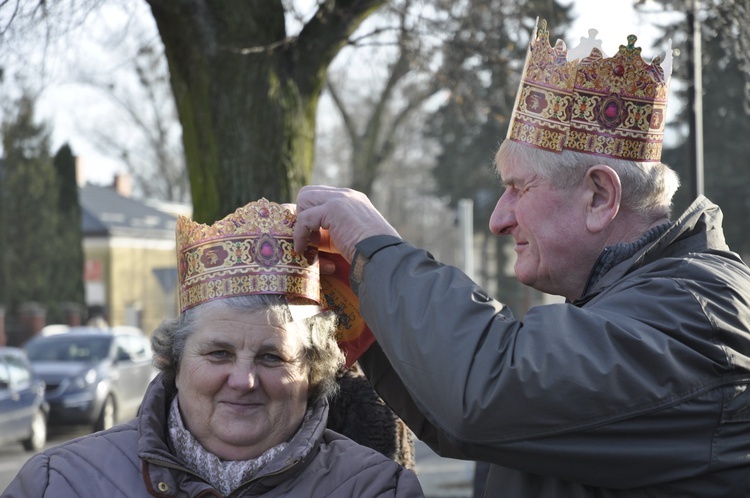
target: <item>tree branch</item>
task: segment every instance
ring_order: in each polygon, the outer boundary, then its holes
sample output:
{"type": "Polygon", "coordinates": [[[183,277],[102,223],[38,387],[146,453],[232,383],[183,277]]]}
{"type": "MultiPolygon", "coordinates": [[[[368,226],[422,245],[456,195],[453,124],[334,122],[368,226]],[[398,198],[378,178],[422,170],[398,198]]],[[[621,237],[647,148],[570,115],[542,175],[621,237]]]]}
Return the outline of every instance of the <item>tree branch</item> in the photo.
{"type": "MultiPolygon", "coordinates": [[[[0,35],[4,35],[6,33],[16,17],[17,17],[20,4],[20,0],[15,0],[15,3],[13,7],[13,11],[10,16],[5,26],[0,31],[0,35]]],[[[0,9],[3,8],[14,0],[3,0],[0,3],[0,9]]]]}
{"type": "Polygon", "coordinates": [[[334,104],[341,114],[347,132],[353,145],[358,141],[358,134],[354,123],[343,102],[340,98],[337,91],[330,81],[327,81],[327,87],[333,100],[334,104]]]}
{"type": "Polygon", "coordinates": [[[306,68],[300,68],[297,75],[317,75],[307,81],[299,81],[301,91],[311,94],[320,90],[322,81],[325,76],[325,70],[343,46],[347,44],[349,37],[367,17],[384,4],[387,0],[338,0],[334,2],[321,3],[316,13],[303,28],[290,53],[292,60],[297,64],[303,64],[306,68]],[[308,68],[319,68],[313,72],[308,68]]]}

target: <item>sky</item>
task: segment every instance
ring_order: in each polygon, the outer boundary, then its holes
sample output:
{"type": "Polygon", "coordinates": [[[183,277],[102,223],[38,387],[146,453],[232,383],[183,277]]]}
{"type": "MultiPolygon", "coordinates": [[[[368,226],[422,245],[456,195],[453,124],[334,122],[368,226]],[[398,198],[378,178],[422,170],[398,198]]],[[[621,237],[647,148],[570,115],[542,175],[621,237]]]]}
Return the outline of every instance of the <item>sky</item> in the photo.
{"type": "MultiPolygon", "coordinates": [[[[633,0],[569,0],[574,6],[573,16],[577,18],[565,38],[568,49],[575,48],[580,38],[587,35],[590,28],[598,29],[598,38],[602,39],[604,52],[609,56],[613,55],[621,44],[625,44],[629,34],[636,34],[638,38],[637,45],[643,48],[643,58],[649,62],[657,53],[652,47],[657,31],[650,25],[659,20],[650,14],[643,15],[637,14],[633,6],[633,0]]],[[[92,101],[92,97],[63,84],[62,86],[45,91],[38,107],[40,118],[53,122],[53,151],[67,141],[82,161],[87,181],[97,184],[110,184],[116,173],[124,172],[124,167],[119,163],[100,154],[93,145],[77,133],[75,120],[81,115],[81,109],[92,107],[101,112],[92,101]]],[[[676,111],[672,108],[668,108],[668,116],[676,111]]],[[[664,46],[658,53],[664,57],[664,46]]]]}

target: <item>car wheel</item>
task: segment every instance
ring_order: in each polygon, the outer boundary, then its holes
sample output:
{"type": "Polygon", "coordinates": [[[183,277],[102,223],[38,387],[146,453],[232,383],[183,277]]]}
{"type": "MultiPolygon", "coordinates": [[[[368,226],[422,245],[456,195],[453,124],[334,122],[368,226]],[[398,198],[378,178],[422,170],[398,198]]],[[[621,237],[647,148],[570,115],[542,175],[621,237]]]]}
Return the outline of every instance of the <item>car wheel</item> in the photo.
{"type": "Polygon", "coordinates": [[[99,416],[94,426],[94,431],[100,431],[109,429],[115,425],[116,417],[116,408],[114,399],[112,395],[110,395],[106,398],[99,416]]]}
{"type": "Polygon", "coordinates": [[[36,452],[42,450],[46,442],[47,436],[47,421],[44,412],[40,409],[35,413],[31,426],[31,433],[28,439],[21,441],[25,450],[36,452]]]}

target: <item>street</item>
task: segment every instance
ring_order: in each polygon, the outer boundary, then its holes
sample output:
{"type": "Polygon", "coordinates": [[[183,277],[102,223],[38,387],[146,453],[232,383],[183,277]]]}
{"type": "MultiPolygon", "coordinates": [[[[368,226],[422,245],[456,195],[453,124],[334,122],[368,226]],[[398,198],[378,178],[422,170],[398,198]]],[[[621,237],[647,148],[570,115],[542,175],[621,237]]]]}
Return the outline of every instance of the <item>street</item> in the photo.
{"type": "MultiPolygon", "coordinates": [[[[470,498],[474,463],[441,458],[436,455],[421,442],[415,441],[416,459],[416,470],[424,491],[427,498],[470,498]]],[[[4,490],[22,466],[33,454],[24,451],[21,444],[0,447],[0,490],[4,490]]],[[[73,438],[87,434],[86,429],[72,429],[63,431],[58,429],[50,432],[46,448],[59,444],[73,438]]]]}
{"type": "Polygon", "coordinates": [[[438,456],[423,443],[415,440],[416,471],[426,497],[431,498],[472,498],[474,463],[465,461],[442,458],[438,456]]]}

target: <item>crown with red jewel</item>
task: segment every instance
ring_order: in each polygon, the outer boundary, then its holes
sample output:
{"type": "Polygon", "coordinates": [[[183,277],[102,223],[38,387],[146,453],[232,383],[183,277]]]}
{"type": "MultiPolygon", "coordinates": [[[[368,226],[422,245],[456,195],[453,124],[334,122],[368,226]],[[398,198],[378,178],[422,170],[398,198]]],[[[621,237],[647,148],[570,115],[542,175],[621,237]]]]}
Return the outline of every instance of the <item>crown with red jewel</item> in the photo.
{"type": "Polygon", "coordinates": [[[292,212],[278,204],[262,199],[250,203],[210,226],[193,222],[182,215],[178,219],[176,227],[180,312],[207,301],[230,297],[259,294],[283,294],[289,297],[306,299],[315,303],[320,303],[320,277],[316,247],[310,247],[300,256],[293,251],[293,229],[296,218],[292,212]]]}
{"type": "Polygon", "coordinates": [[[582,38],[579,46],[569,51],[561,40],[550,46],[546,20],[542,20],[540,26],[533,31],[507,138],[543,149],[556,152],[569,150],[640,162],[660,160],[661,155],[672,55],[670,46],[664,65],[658,55],[648,64],[643,60],[634,35],[628,36],[628,44],[620,46],[617,54],[610,58],[604,55],[596,30],[589,30],[589,38],[582,38]]]}

